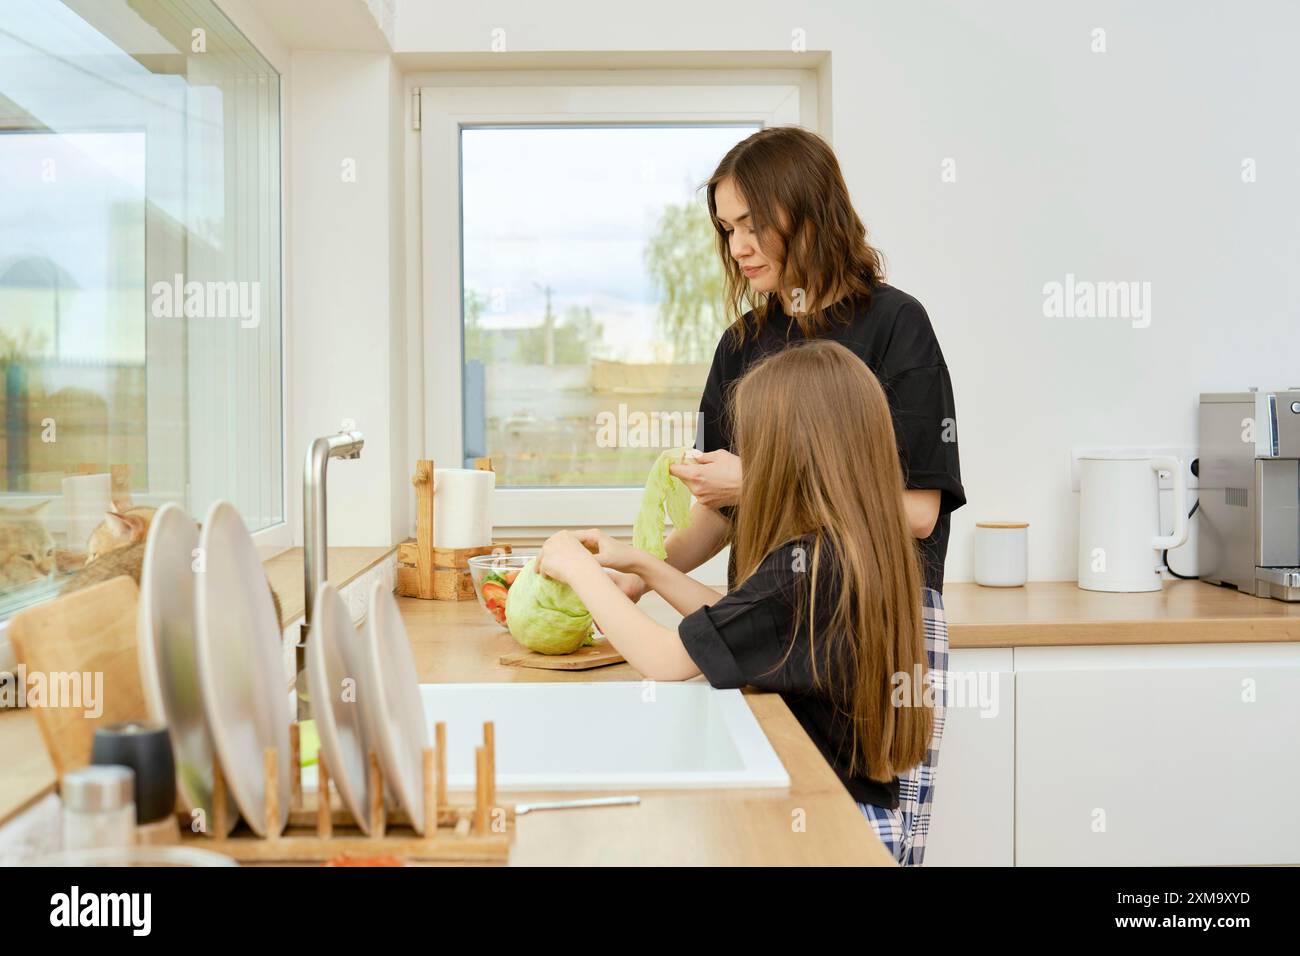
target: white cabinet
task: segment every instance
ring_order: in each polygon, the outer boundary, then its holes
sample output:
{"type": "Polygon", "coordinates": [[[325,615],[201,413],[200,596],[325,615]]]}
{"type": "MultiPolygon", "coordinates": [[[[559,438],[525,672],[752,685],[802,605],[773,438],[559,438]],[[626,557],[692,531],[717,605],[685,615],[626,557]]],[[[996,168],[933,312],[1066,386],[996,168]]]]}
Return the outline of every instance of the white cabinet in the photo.
{"type": "Polygon", "coordinates": [[[1015,684],[1012,650],[1008,648],[951,650],[949,664],[950,701],[935,779],[934,802],[925,858],[926,866],[1011,866],[1014,861],[1015,684]]]}
{"type": "MultiPolygon", "coordinates": [[[[1015,652],[1015,856],[1017,865],[1211,865],[1300,863],[1300,646],[1293,643],[1114,647],[1018,648],[1015,652]]],[[[960,766],[966,761],[953,747],[942,755],[960,766]]]]}

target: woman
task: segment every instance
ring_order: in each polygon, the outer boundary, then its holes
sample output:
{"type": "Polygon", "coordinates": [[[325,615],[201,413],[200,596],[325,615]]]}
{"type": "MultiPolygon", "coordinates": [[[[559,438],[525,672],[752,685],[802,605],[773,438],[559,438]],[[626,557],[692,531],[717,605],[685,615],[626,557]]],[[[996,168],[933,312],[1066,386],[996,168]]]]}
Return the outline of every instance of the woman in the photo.
{"type": "MultiPolygon", "coordinates": [[[[829,146],[814,134],[794,126],[762,129],[734,146],[724,157],[705,187],[726,278],[726,299],[733,322],[716,349],[701,404],[697,445],[702,453],[693,464],[676,465],[670,470],[686,483],[697,500],[689,529],[671,534],[667,544],[669,564],[688,572],[720,552],[730,539],[730,509],[737,504],[742,472],[724,402],[728,391],[755,361],[792,343],[817,338],[839,342],[863,360],[882,383],[890,404],[906,486],[905,500],[910,526],[921,544],[925,585],[941,593],[951,513],[966,503],[959,470],[955,405],[949,372],[926,311],[915,298],[884,283],[880,253],[867,243],[865,227],[853,208],[839,165],[829,146]]],[[[634,598],[645,590],[636,582],[624,583],[634,598]]]]}
{"type": "Polygon", "coordinates": [[[597,531],[561,532],[548,539],[539,558],[540,571],[573,587],[610,642],[649,680],[684,680],[701,673],[716,687],[752,686],[779,692],[897,859],[907,863],[912,849],[900,807],[898,775],[921,763],[932,740],[934,713],[926,700],[898,693],[898,676],[919,673],[926,658],[920,572],[912,529],[903,504],[903,487],[888,404],[879,383],[860,360],[839,344],[815,341],[774,354],[747,373],[732,395],[737,446],[747,464],[735,529],[736,586],[723,597],[665,562],[597,531]],[[643,578],[685,617],[676,630],[657,623],[635,606],[600,565],[643,578]]]}
{"type": "MultiPolygon", "coordinates": [[[[794,126],[762,129],[734,146],[724,157],[705,187],[726,279],[726,297],[732,322],[717,348],[701,401],[696,462],[671,467],[697,498],[689,528],[672,533],[666,544],[669,564],[684,572],[697,568],[731,542],[743,475],[725,398],[732,387],[760,358],[799,342],[820,339],[839,342],[861,359],[880,381],[889,402],[905,485],[904,500],[909,526],[920,545],[927,606],[928,650],[932,669],[942,675],[947,669],[947,641],[941,596],[951,513],[965,503],[958,457],[955,404],[949,372],[926,311],[915,298],[884,283],[881,256],[867,241],[865,227],[854,209],[836,157],[820,137],[794,126]]],[[[903,781],[903,804],[915,863],[923,854],[943,710],[937,712],[934,755],[903,781]]],[[[618,581],[634,601],[648,589],[645,581],[629,576],[618,581]]],[[[728,567],[728,585],[735,582],[735,549],[728,567]]]]}

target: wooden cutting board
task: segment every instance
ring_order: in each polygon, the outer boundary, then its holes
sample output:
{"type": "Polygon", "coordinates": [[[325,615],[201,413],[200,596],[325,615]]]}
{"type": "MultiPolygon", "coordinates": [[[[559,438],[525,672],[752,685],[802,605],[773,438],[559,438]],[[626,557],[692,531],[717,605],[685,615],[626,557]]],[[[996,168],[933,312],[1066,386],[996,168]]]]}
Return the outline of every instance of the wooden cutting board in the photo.
{"type": "Polygon", "coordinates": [[[625,662],[624,657],[607,641],[602,640],[592,645],[580,648],[576,651],[566,655],[545,655],[522,648],[516,651],[501,655],[498,660],[500,665],[527,667],[551,670],[586,670],[625,662]]]}
{"type": "Polygon", "coordinates": [[[138,587],[130,577],[118,577],[44,603],[13,616],[9,633],[17,658],[25,665],[29,695],[32,691],[33,678],[44,683],[48,695],[60,684],[67,691],[63,698],[76,706],[31,706],[57,775],[89,764],[94,732],[101,725],[147,717],[137,658],[137,630],[138,587]]]}

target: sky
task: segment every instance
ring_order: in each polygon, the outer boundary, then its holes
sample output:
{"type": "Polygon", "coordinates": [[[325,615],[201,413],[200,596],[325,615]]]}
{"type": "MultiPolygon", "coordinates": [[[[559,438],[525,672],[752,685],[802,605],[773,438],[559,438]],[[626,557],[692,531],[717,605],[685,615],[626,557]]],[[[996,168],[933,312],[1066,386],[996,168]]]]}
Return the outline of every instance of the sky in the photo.
{"type": "Polygon", "coordinates": [[[605,324],[604,356],[626,360],[645,360],[659,340],[656,330],[657,297],[644,263],[644,250],[665,205],[705,201],[701,188],[727,150],[758,127],[664,126],[657,127],[471,128],[462,131],[463,264],[465,285],[488,298],[483,325],[501,328],[538,325],[545,309],[540,284],[553,287],[553,308],[561,317],[569,306],[590,306],[597,321],[605,324]]]}
{"type": "Polygon", "coordinates": [[[143,361],[144,352],[145,135],[139,131],[67,133],[0,133],[0,180],[5,194],[0,213],[0,270],[20,260],[45,261],[51,290],[38,295],[0,280],[0,328],[15,336],[25,327],[45,336],[44,346],[53,351],[54,282],[60,287],[59,355],[72,360],[143,361]]]}

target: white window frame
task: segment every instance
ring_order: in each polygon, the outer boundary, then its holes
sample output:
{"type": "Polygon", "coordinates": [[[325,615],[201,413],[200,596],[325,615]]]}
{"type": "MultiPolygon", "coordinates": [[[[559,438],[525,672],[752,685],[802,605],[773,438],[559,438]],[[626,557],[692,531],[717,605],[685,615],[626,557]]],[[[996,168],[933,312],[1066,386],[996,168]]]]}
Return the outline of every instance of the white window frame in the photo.
{"type": "MultiPolygon", "coordinates": [[[[795,78],[788,83],[486,86],[421,86],[420,91],[421,269],[424,396],[424,444],[436,464],[459,468],[464,461],[463,398],[460,134],[464,127],[502,125],[753,124],[767,126],[799,124],[811,128],[810,116],[801,115],[801,86],[795,78]]],[[[628,528],[642,496],[639,488],[574,487],[566,488],[498,488],[492,507],[497,533],[594,525],[613,530],[628,528]]]]}

